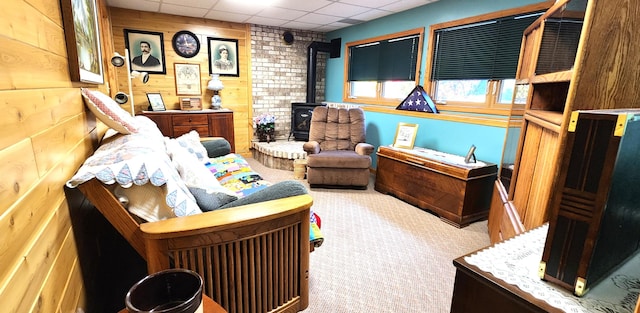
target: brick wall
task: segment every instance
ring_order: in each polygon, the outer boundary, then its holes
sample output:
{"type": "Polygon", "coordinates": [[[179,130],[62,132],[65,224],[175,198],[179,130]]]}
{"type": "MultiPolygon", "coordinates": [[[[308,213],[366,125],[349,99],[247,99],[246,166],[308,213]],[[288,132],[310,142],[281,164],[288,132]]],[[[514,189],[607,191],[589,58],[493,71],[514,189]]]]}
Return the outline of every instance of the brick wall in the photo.
{"type": "MultiPolygon", "coordinates": [[[[251,38],[253,106],[253,117],[257,116],[263,113],[273,114],[276,118],[276,139],[288,139],[290,131],[291,107],[291,102],[306,102],[307,58],[307,47],[314,41],[325,41],[324,33],[295,30],[291,31],[294,36],[294,42],[289,45],[285,43],[282,37],[284,32],[289,29],[257,25],[251,25],[251,38]]],[[[326,61],[328,57],[328,53],[318,53],[316,76],[317,83],[316,92],[316,102],[324,101],[326,61]]]]}

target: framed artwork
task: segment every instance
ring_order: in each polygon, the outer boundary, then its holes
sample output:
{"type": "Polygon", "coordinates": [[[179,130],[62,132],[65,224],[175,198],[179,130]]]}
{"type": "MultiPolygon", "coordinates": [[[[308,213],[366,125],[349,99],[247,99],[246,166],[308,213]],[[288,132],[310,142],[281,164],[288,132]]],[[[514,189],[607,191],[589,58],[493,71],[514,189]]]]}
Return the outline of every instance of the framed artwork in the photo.
{"type": "Polygon", "coordinates": [[[193,33],[189,31],[184,30],[178,32],[173,36],[172,41],[172,45],[175,52],[180,56],[186,58],[191,58],[198,54],[200,47],[200,43],[197,36],[193,33]]]}
{"type": "Polygon", "coordinates": [[[209,74],[218,74],[222,76],[232,76],[239,77],[238,52],[238,40],[208,37],[209,74]]]}
{"type": "Polygon", "coordinates": [[[200,65],[198,64],[174,63],[174,68],[176,88],[176,95],[201,95],[201,88],[200,65]]]}
{"type": "Polygon", "coordinates": [[[99,84],[104,84],[102,57],[100,41],[100,35],[96,2],[95,0],[60,0],[62,13],[68,57],[71,80],[75,81],[99,84]]]}
{"type": "Polygon", "coordinates": [[[398,123],[397,129],[393,145],[396,148],[413,149],[414,144],[417,133],[418,125],[419,124],[398,123]]]}
{"type": "Polygon", "coordinates": [[[146,72],[150,74],[166,74],[165,57],[164,48],[163,33],[159,32],[154,32],[126,29],[124,29],[125,45],[129,52],[129,61],[131,70],[146,72]]]}
{"type": "Polygon", "coordinates": [[[146,93],[149,103],[149,108],[153,111],[165,111],[166,109],[164,102],[160,93],[146,93]]]}

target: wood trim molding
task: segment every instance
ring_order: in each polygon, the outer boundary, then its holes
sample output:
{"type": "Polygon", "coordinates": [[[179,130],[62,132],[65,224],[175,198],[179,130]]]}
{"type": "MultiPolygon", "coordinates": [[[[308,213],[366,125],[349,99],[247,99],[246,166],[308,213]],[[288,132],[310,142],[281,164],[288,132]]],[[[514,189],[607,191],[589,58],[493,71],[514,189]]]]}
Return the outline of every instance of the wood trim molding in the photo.
{"type": "Polygon", "coordinates": [[[505,128],[508,124],[508,116],[482,116],[468,115],[464,113],[458,114],[443,112],[436,114],[427,113],[414,111],[398,110],[389,107],[371,106],[364,106],[361,108],[365,111],[389,114],[400,115],[420,118],[440,120],[487,126],[505,128]]]}

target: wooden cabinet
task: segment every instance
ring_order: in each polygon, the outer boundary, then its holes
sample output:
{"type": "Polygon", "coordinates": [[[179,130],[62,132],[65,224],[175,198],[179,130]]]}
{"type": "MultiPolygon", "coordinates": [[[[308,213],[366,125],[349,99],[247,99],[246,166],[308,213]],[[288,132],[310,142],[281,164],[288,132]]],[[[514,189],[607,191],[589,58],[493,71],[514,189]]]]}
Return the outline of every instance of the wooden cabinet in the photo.
{"type": "Polygon", "coordinates": [[[639,26],[635,18],[640,9],[640,2],[625,0],[559,0],[533,24],[525,30],[516,80],[516,94],[525,94],[514,98],[514,107],[521,100],[524,104],[524,113],[513,110],[511,124],[519,123],[517,127],[507,129],[503,161],[500,176],[511,176],[500,181],[509,182],[509,186],[497,184],[496,189],[503,188],[508,197],[508,205],[501,205],[496,200],[492,206],[489,229],[492,239],[502,240],[519,231],[507,223],[490,223],[519,215],[522,230],[531,229],[549,220],[553,197],[557,190],[560,162],[564,155],[571,112],[578,110],[630,108],[640,107],[640,81],[636,65],[640,63],[640,33],[628,31],[639,26]]]}
{"type": "Polygon", "coordinates": [[[233,112],[229,110],[211,110],[191,111],[169,110],[167,111],[143,111],[141,115],[147,116],[157,124],[163,135],[174,138],[191,131],[195,130],[199,133],[201,137],[223,137],[228,140],[231,145],[232,152],[235,151],[234,131],[233,112]]]}
{"type": "Polygon", "coordinates": [[[480,166],[471,164],[467,165],[451,163],[428,156],[415,150],[397,149],[383,146],[378,148],[377,157],[377,167],[375,183],[375,190],[382,193],[391,194],[407,202],[437,214],[444,221],[457,227],[463,227],[473,222],[487,218],[491,199],[492,185],[496,178],[497,168],[496,164],[484,164],[480,166]]]}
{"type": "Polygon", "coordinates": [[[640,243],[640,205],[637,198],[640,193],[640,163],[637,158],[640,154],[640,109],[630,110],[597,110],[577,111],[572,114],[567,139],[567,151],[561,161],[559,180],[559,187],[553,199],[549,230],[540,267],[543,278],[558,284],[572,291],[579,296],[583,295],[589,286],[598,282],[607,274],[636,252],[640,243]]]}

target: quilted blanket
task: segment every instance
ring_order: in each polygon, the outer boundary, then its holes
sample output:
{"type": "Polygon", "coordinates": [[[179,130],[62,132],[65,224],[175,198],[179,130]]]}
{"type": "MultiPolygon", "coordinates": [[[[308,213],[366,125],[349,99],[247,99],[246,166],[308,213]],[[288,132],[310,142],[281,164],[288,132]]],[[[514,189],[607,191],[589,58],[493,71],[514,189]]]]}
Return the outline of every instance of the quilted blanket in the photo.
{"type": "MultiPolygon", "coordinates": [[[[229,154],[224,156],[213,158],[206,165],[209,170],[214,174],[222,186],[235,192],[239,198],[244,197],[272,185],[272,183],[262,178],[259,173],[253,171],[249,164],[242,156],[234,154],[229,154]]],[[[310,221],[310,240],[316,247],[320,247],[324,240],[320,227],[320,219],[311,208],[310,221]]]]}

